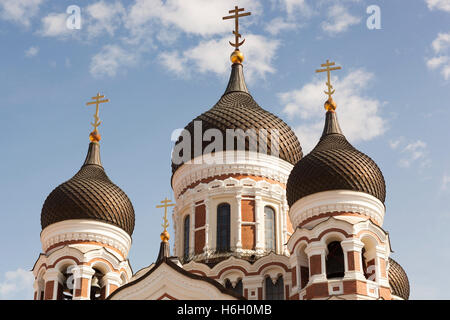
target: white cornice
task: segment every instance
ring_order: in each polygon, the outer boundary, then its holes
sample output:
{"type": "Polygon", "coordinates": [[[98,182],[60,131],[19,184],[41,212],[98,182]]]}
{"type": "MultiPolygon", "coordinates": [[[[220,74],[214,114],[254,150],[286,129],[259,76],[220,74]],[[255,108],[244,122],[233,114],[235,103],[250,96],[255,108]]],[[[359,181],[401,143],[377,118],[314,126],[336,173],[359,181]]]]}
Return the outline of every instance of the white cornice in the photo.
{"type": "Polygon", "coordinates": [[[231,159],[235,155],[234,161],[223,161],[216,163],[209,163],[208,159],[199,157],[182,165],[173,175],[172,184],[176,199],[180,196],[181,192],[194,183],[205,179],[217,176],[235,174],[251,175],[263,177],[277,181],[286,184],[293,165],[277,157],[254,152],[225,151],[216,153],[215,159],[231,159]]]}
{"type": "Polygon", "coordinates": [[[131,244],[131,237],[122,229],[111,224],[85,219],[75,219],[73,220],[68,220],[52,224],[46,227],[41,233],[41,240],[43,252],[47,252],[49,248],[60,243],[62,244],[69,241],[89,241],[98,242],[112,247],[120,251],[124,258],[127,257],[131,244]]]}
{"type": "Polygon", "coordinates": [[[298,226],[303,222],[320,214],[336,212],[358,213],[364,215],[374,220],[380,227],[383,223],[385,211],[385,207],[381,201],[371,195],[366,193],[347,190],[333,190],[318,193],[307,196],[299,200],[291,207],[289,212],[294,228],[298,226]]]}

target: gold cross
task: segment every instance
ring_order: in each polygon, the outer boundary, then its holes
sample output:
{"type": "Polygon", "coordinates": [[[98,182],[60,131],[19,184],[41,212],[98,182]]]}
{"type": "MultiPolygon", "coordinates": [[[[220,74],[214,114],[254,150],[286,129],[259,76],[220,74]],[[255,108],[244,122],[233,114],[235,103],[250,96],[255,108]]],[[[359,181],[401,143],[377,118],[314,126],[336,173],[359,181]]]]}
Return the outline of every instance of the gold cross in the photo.
{"type": "Polygon", "coordinates": [[[244,8],[239,8],[236,5],[234,10],[230,10],[229,13],[234,13],[234,15],[223,17],[223,20],[231,19],[235,19],[235,31],[234,29],[233,33],[235,36],[235,43],[229,42],[231,46],[235,47],[237,51],[241,45],[245,42],[245,39],[242,40],[242,42],[239,42],[239,38],[241,37],[241,34],[239,34],[239,18],[242,17],[251,15],[251,12],[243,13],[239,14],[239,12],[241,12],[245,10],[244,8]]]}
{"type": "Polygon", "coordinates": [[[97,132],[97,128],[100,126],[101,122],[100,120],[99,122],[99,104],[109,102],[109,99],[99,100],[105,97],[103,96],[105,95],[100,95],[100,93],[96,93],[98,94],[94,97],[91,98],[94,100],[94,101],[86,103],[87,106],[96,104],[96,111],[94,115],[95,122],[90,124],[94,127],[94,132],[97,132]]]}
{"type": "Polygon", "coordinates": [[[170,207],[175,206],[175,204],[170,202],[172,201],[168,199],[167,200],[167,196],[162,202],[161,200],[162,205],[157,205],[156,208],[164,208],[164,220],[163,218],[164,224],[163,222],[162,226],[164,229],[163,233],[164,232],[166,232],[169,225],[167,217],[167,208],[170,207]]]}
{"type": "Polygon", "coordinates": [[[330,67],[335,65],[335,62],[330,62],[328,59],[325,64],[321,64],[322,67],[327,67],[324,69],[320,69],[316,70],[316,73],[327,72],[327,76],[328,80],[326,84],[328,88],[328,92],[326,91],[323,92],[328,95],[330,100],[335,91],[334,89],[333,91],[333,87],[331,84],[331,71],[338,70],[342,69],[340,68],[342,67],[336,67],[330,68],[330,67]]]}

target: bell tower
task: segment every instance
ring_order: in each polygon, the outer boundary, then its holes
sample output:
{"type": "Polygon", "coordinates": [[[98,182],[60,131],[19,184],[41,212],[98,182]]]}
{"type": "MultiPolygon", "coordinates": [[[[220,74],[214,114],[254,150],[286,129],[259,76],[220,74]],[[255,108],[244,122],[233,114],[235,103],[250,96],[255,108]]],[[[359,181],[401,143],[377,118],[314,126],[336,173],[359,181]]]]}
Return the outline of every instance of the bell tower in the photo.
{"type": "Polygon", "coordinates": [[[324,129],[319,142],[313,150],[295,165],[289,177],[287,188],[287,196],[290,207],[290,217],[297,230],[288,242],[291,264],[296,281],[293,285],[294,299],[392,299],[388,276],[389,256],[391,251],[388,233],[382,228],[385,212],[385,182],[382,172],[373,160],[353,147],[344,136],[337,119],[336,110],[337,106],[332,97],[335,91],[331,83],[330,72],[341,68],[335,67],[335,63],[327,61],[318,72],[327,72],[328,99],[325,103],[326,112],[324,129]]]}
{"type": "Polygon", "coordinates": [[[34,291],[34,300],[73,300],[104,299],[120,286],[128,282],[132,275],[131,267],[127,258],[131,245],[131,237],[134,227],[134,209],[126,194],[108,178],[100,160],[100,135],[98,131],[99,121],[99,104],[108,102],[103,95],[98,94],[86,105],[97,105],[93,125],[94,129],[89,136],[90,142],[86,158],[81,168],[72,178],[55,188],[46,199],[41,212],[41,220],[42,230],[41,235],[42,251],[32,270],[35,276],[34,291]]]}

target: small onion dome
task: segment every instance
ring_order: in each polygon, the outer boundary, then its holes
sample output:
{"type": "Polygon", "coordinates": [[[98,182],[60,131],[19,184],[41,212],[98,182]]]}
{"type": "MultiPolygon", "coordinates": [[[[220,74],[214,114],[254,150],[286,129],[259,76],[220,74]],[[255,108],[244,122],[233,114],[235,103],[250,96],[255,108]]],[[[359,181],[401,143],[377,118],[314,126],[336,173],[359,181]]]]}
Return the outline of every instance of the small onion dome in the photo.
{"type": "Polygon", "coordinates": [[[325,127],[321,139],[314,149],[306,156],[296,164],[289,177],[287,185],[287,197],[289,206],[291,206],[300,199],[309,195],[321,192],[333,190],[349,190],[363,192],[371,195],[377,198],[384,204],[386,190],[384,177],[381,171],[374,161],[369,157],[356,149],[350,144],[342,133],[335,112],[331,110],[326,113],[325,127]]]}
{"type": "MultiPolygon", "coordinates": [[[[223,136],[223,148],[226,152],[226,129],[242,129],[244,132],[249,129],[255,129],[255,135],[248,139],[245,143],[245,150],[257,150],[260,132],[261,128],[267,130],[267,138],[265,135],[261,140],[267,142],[267,154],[276,154],[271,148],[271,130],[276,130],[279,136],[278,140],[279,144],[278,157],[294,165],[302,158],[302,152],[300,144],[295,134],[289,126],[282,120],[276,116],[260,107],[249,93],[245,83],[242,64],[238,63],[233,63],[232,69],[227,89],[215,106],[199,116],[189,123],[185,128],[191,135],[191,159],[202,155],[204,150],[211,142],[209,141],[203,141],[201,150],[202,154],[195,154],[194,140],[194,126],[196,121],[201,121],[202,129],[201,134],[201,138],[207,129],[219,129],[223,136]]],[[[172,161],[172,172],[174,173],[183,164],[176,164],[172,161]]],[[[240,150],[236,147],[240,144],[234,143],[234,150],[240,150]]],[[[175,145],[180,144],[182,140],[181,136],[175,145]]]]}
{"type": "Polygon", "coordinates": [[[388,272],[389,284],[391,288],[391,294],[407,300],[409,299],[410,291],[410,287],[408,278],[406,273],[402,267],[393,259],[389,258],[389,270],[388,272]]]}
{"type": "Polygon", "coordinates": [[[91,142],[89,146],[89,150],[85,161],[82,167],[74,177],[60,185],[51,192],[44,203],[41,214],[41,223],[42,229],[52,224],[66,220],[77,219],[85,219],[96,220],[112,224],[124,230],[131,236],[133,232],[135,223],[135,216],[133,207],[131,202],[127,196],[119,187],[112,183],[106,174],[100,160],[100,147],[98,142],[91,142]]]}

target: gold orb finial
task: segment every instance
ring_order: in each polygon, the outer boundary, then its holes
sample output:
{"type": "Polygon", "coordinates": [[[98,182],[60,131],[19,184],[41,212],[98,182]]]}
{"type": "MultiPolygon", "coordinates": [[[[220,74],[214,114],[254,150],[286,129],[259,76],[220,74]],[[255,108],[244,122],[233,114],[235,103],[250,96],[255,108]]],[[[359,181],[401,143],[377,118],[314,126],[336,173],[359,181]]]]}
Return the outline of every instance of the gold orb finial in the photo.
{"type": "Polygon", "coordinates": [[[101,135],[97,132],[99,131],[95,130],[90,133],[89,138],[91,142],[99,142],[101,139],[101,135]]]}
{"type": "Polygon", "coordinates": [[[335,101],[330,97],[325,103],[324,106],[327,111],[335,112],[335,111],[337,107],[337,105],[335,101]]]}
{"type": "Polygon", "coordinates": [[[163,231],[160,235],[161,241],[166,242],[168,242],[170,238],[170,236],[168,232],[167,231],[166,229],[165,231],[163,231]]]}
{"type": "Polygon", "coordinates": [[[232,55],[231,53],[230,59],[233,64],[236,63],[241,63],[244,61],[244,57],[243,53],[240,50],[236,49],[238,50],[233,51],[232,55]]]}

